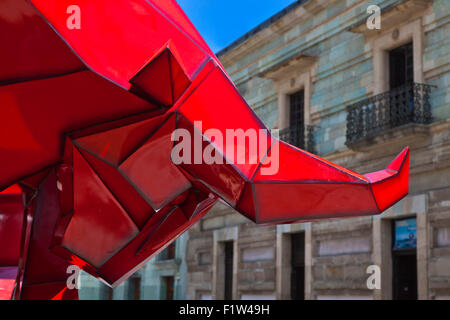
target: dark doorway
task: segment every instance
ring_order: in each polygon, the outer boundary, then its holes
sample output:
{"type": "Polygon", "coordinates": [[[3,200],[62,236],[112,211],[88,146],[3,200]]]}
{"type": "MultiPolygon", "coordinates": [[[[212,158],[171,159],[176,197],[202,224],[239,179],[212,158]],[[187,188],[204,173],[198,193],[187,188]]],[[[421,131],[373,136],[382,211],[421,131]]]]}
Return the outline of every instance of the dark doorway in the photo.
{"type": "Polygon", "coordinates": [[[400,253],[395,253],[393,258],[394,276],[394,300],[417,300],[418,297],[417,292],[417,262],[416,251],[408,253],[404,252],[400,253]]]}
{"type": "Polygon", "coordinates": [[[232,300],[233,284],[233,254],[234,256],[233,242],[229,241],[231,242],[226,242],[224,243],[225,259],[225,286],[224,291],[225,289],[224,298],[226,300],[232,300]]]}
{"type": "Polygon", "coordinates": [[[392,252],[393,264],[393,300],[418,300],[417,283],[417,263],[416,240],[416,219],[412,219],[404,219],[394,221],[393,228],[393,248],[392,252]]]}
{"type": "Polygon", "coordinates": [[[390,125],[392,128],[411,122],[414,118],[414,89],[413,85],[414,77],[413,50],[412,42],[389,51],[389,67],[390,89],[390,111],[389,109],[390,125]]]}
{"type": "Polygon", "coordinates": [[[304,148],[305,142],[305,130],[304,107],[304,89],[289,96],[290,108],[290,114],[289,123],[290,133],[291,137],[289,142],[297,147],[304,148]]]}
{"type": "Polygon", "coordinates": [[[304,233],[299,233],[297,234],[292,234],[291,237],[291,295],[292,300],[305,300],[305,238],[304,233]]]}
{"type": "Polygon", "coordinates": [[[392,90],[402,86],[411,84],[414,80],[413,48],[413,43],[409,43],[389,51],[389,61],[390,89],[392,90]]]}
{"type": "Polygon", "coordinates": [[[133,276],[135,277],[131,277],[128,281],[128,300],[140,300],[141,296],[141,291],[140,293],[141,285],[141,278],[138,276],[133,276]]]}
{"type": "Polygon", "coordinates": [[[166,292],[165,296],[165,300],[174,300],[174,278],[173,276],[169,276],[163,278],[165,286],[166,292]]]}

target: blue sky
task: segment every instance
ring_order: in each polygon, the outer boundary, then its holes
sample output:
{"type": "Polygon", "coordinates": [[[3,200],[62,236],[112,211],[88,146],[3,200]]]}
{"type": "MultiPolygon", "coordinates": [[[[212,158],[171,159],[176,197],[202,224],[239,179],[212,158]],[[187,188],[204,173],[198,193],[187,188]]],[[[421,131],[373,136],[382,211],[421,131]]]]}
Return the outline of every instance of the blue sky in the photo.
{"type": "Polygon", "coordinates": [[[176,0],[183,9],[196,27],[210,46],[213,51],[217,52],[225,47],[264,21],[294,2],[296,0],[196,0],[176,0]]]}

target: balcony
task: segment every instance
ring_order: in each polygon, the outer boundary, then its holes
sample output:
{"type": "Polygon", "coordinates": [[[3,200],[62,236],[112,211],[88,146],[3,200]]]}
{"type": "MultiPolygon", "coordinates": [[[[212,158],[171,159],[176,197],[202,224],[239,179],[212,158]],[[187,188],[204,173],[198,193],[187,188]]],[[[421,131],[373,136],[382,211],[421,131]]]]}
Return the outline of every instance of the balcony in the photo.
{"type": "Polygon", "coordinates": [[[430,93],[434,86],[424,84],[412,83],[369,98],[358,102],[347,107],[347,128],[346,145],[352,149],[356,148],[362,143],[372,142],[382,135],[387,134],[391,137],[390,132],[399,127],[412,129],[415,133],[419,127],[430,123],[432,119],[430,100],[430,93]]]}
{"type": "Polygon", "coordinates": [[[299,148],[307,151],[311,153],[315,153],[314,132],[315,126],[311,125],[304,127],[300,126],[296,126],[283,129],[279,131],[279,136],[280,140],[284,141],[299,148]]]}

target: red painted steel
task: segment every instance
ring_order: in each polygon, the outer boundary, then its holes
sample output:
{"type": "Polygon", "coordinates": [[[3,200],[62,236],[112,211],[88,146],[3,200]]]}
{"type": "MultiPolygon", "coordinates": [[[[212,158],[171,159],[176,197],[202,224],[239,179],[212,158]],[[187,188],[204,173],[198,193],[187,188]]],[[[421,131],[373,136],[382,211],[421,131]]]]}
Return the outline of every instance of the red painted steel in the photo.
{"type": "Polygon", "coordinates": [[[246,103],[213,53],[174,0],[7,0],[0,2],[0,42],[8,45],[0,53],[0,191],[0,243],[0,299],[78,299],[77,290],[68,288],[68,266],[75,265],[115,287],[203,217],[220,198],[239,212],[258,223],[287,223],[318,219],[379,214],[408,194],[409,149],[405,149],[385,170],[365,175],[358,174],[275,139],[246,103]],[[192,139],[186,143],[194,152],[183,157],[191,163],[175,161],[173,151],[185,141],[172,142],[175,129],[183,129],[192,139]],[[69,28],[67,23],[73,13],[68,6],[80,8],[80,29],[69,28]],[[228,134],[229,130],[255,136],[257,148],[253,149],[248,141],[228,134]],[[205,149],[219,161],[208,163],[201,157],[205,149]],[[195,149],[201,147],[200,162],[195,149]],[[274,165],[277,170],[267,174],[274,165]]]}

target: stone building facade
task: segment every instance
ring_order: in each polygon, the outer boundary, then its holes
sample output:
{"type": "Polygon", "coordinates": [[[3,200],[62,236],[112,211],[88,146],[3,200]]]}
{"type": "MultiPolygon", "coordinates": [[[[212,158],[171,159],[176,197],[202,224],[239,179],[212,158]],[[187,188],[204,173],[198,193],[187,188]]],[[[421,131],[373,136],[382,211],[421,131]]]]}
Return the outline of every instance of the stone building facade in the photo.
{"type": "Polygon", "coordinates": [[[450,6],[447,0],[312,0],[296,2],[219,53],[220,59],[244,97],[269,128],[280,129],[280,136],[329,160],[361,173],[383,169],[406,145],[411,146],[410,195],[380,216],[330,220],[278,226],[269,225],[257,226],[222,203],[190,230],[186,248],[186,299],[415,299],[450,299],[450,6]],[[369,14],[367,8],[375,4],[381,11],[381,29],[368,28],[367,19],[376,17],[376,9],[369,14]],[[368,287],[368,279],[372,274],[375,280],[368,287]]]}

